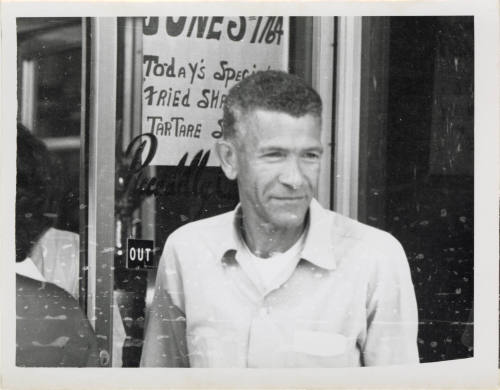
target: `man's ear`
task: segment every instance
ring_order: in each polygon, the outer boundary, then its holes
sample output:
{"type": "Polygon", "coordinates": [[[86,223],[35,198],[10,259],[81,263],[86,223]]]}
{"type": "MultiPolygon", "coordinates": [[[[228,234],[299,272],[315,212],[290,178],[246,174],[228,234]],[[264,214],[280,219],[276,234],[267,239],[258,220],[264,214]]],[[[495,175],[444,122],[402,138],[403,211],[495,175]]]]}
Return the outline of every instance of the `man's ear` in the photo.
{"type": "Polygon", "coordinates": [[[229,180],[233,180],[237,178],[238,169],[237,152],[236,145],[232,142],[224,140],[219,140],[216,145],[216,151],[220,161],[222,169],[229,180]]]}

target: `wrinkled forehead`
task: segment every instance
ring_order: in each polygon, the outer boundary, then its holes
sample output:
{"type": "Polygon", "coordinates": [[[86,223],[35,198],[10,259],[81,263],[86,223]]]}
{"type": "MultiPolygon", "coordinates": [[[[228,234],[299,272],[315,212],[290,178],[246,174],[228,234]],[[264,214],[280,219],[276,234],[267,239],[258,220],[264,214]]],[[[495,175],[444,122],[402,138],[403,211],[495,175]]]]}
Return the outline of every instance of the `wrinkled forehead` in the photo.
{"type": "Polygon", "coordinates": [[[286,115],[297,120],[309,116],[318,121],[319,131],[321,128],[321,115],[315,112],[305,112],[304,114],[298,115],[288,112],[285,110],[270,110],[265,108],[257,107],[246,108],[238,107],[234,107],[233,113],[235,120],[235,127],[237,137],[245,136],[247,132],[258,128],[263,131],[258,124],[260,125],[258,113],[263,112],[271,114],[277,114],[278,117],[281,114],[286,115]]]}
{"type": "Polygon", "coordinates": [[[304,115],[296,116],[281,111],[259,110],[254,111],[242,114],[240,120],[235,127],[235,136],[234,140],[239,150],[243,149],[249,151],[265,148],[277,148],[299,150],[321,147],[321,125],[320,116],[310,113],[304,115]]]}

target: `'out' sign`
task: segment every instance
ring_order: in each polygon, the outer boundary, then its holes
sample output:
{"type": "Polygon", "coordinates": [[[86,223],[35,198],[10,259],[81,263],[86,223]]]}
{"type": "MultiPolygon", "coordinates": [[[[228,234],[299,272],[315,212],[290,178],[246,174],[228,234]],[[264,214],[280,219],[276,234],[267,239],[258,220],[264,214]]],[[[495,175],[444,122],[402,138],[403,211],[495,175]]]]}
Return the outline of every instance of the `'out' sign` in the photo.
{"type": "Polygon", "coordinates": [[[152,240],[127,239],[127,268],[154,268],[154,258],[153,253],[154,241],[152,240]]]}

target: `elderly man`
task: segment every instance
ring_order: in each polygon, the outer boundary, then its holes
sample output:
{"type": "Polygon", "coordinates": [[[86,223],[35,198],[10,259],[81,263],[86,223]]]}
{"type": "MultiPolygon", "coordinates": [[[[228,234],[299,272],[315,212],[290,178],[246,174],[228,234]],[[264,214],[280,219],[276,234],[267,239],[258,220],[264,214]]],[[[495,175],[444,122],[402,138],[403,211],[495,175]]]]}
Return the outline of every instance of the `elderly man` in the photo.
{"type": "Polygon", "coordinates": [[[391,235],[322,208],[314,198],[317,187],[323,148],[320,141],[322,104],[318,94],[297,77],[278,71],[257,72],[237,84],[229,91],[223,117],[223,140],[216,145],[222,168],[228,179],[237,180],[240,202],[235,211],[185,225],[168,237],[159,266],[153,303],[146,333],[142,359],[142,366],[241,367],[281,368],[286,367],[344,367],[418,363],[416,302],[407,260],[401,246],[391,235]]]}

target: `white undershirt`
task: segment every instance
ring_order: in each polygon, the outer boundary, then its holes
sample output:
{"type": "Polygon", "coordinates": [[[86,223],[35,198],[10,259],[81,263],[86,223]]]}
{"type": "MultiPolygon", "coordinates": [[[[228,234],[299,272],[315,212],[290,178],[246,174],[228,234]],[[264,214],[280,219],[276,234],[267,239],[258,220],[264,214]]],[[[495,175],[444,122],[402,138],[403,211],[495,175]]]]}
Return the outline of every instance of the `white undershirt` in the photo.
{"type": "Polygon", "coordinates": [[[291,263],[297,263],[303,248],[305,234],[302,234],[293,246],[283,253],[277,253],[267,258],[262,258],[253,254],[245,243],[243,243],[243,249],[241,255],[244,256],[252,263],[259,274],[261,280],[266,288],[273,288],[273,281],[280,275],[282,275],[291,263]]]}

